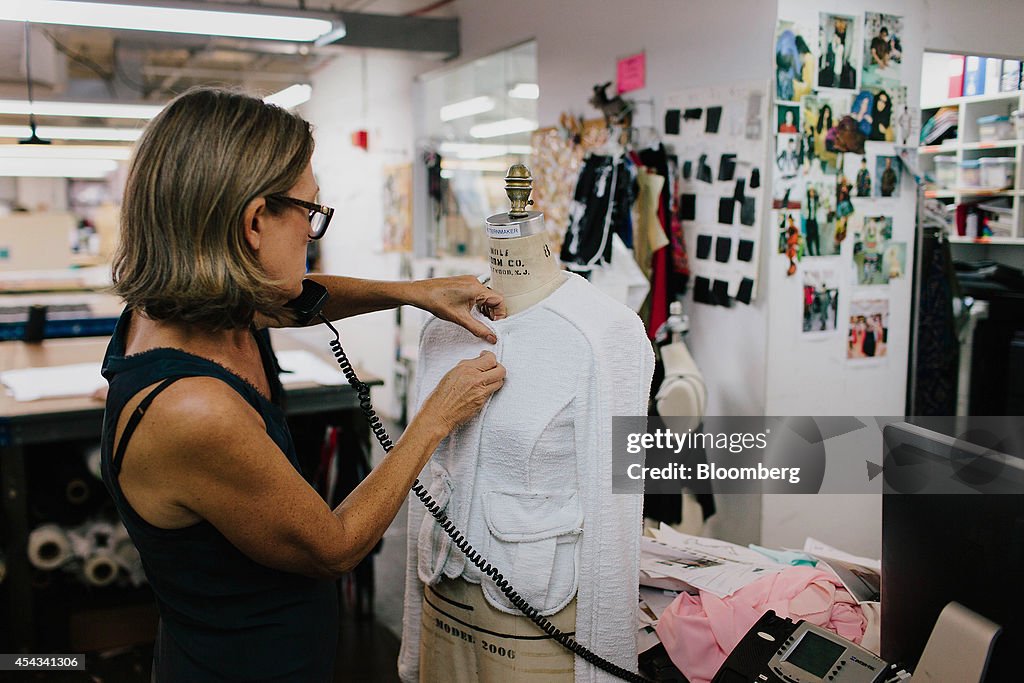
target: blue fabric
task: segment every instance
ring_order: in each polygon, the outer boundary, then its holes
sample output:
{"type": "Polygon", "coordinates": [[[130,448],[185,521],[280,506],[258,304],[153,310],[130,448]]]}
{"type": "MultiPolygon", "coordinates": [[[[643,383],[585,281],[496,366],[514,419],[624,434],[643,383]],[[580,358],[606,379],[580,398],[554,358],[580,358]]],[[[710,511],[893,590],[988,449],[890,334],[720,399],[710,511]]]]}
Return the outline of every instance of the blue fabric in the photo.
{"type": "MultiPolygon", "coordinates": [[[[334,655],[338,636],[337,583],[268,568],[247,557],[206,520],[181,529],[164,529],[149,524],[130,506],[117,481],[121,463],[113,461],[113,436],[124,405],[142,389],[167,378],[202,376],[216,377],[235,389],[264,419],[267,433],[297,470],[301,469],[279,400],[282,392],[268,343],[256,335],[264,366],[272,387],[271,402],[236,374],[213,362],[176,349],[161,348],[124,358],[125,338],[131,314],[126,310],[119,319],[104,359],[102,372],[109,385],[102,439],[102,476],[131,538],[139,550],[148,580],[156,596],[162,620],[153,657],[156,682],[257,681],[323,682],[332,680],[334,655]]],[[[209,457],[200,451],[194,457],[209,457]]]]}

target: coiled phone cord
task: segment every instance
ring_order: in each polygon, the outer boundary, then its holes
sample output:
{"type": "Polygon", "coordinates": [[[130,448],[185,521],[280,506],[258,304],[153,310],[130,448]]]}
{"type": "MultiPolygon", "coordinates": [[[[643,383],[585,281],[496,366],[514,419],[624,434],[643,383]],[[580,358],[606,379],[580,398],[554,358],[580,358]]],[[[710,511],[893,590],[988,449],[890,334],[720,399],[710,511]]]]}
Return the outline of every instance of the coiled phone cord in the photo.
{"type": "MultiPolygon", "coordinates": [[[[648,679],[633,673],[602,658],[556,627],[518,594],[501,573],[475,550],[464,536],[430,496],[424,486],[416,479],[411,490],[427,509],[456,546],[481,572],[489,577],[515,607],[552,638],[581,658],[616,677],[635,683],[649,683],[648,679]]],[[[318,317],[334,332],[336,339],[329,342],[338,364],[349,383],[357,393],[360,407],[368,422],[371,430],[386,452],[393,448],[393,443],[372,406],[370,399],[370,387],[358,378],[342,347],[338,331],[322,313],[318,317]]]]}

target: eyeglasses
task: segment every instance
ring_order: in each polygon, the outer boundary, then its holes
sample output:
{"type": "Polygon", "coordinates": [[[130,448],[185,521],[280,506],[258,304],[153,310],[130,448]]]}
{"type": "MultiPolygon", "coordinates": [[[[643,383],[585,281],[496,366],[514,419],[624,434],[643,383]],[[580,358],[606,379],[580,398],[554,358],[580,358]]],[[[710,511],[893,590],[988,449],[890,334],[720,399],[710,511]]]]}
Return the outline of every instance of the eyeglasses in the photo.
{"type": "Polygon", "coordinates": [[[281,194],[274,194],[267,197],[269,199],[273,199],[287,202],[300,207],[308,211],[308,219],[310,224],[309,237],[315,240],[320,239],[325,234],[335,210],[330,207],[309,202],[281,194]]]}

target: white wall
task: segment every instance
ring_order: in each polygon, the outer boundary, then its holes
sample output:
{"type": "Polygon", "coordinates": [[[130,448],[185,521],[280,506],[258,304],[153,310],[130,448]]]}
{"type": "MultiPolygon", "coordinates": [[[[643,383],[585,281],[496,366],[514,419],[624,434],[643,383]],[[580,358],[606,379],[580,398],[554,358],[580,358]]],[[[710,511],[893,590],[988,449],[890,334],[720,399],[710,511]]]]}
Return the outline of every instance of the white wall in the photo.
{"type": "MultiPolygon", "coordinates": [[[[321,201],[337,209],[330,228],[322,243],[322,271],[361,278],[399,280],[399,254],[383,252],[381,236],[384,174],[384,166],[414,161],[412,89],[415,76],[427,69],[438,67],[439,63],[402,53],[354,50],[344,53],[313,76],[313,97],[299,112],[315,126],[316,148],[312,162],[321,190],[321,201]],[[369,151],[351,145],[351,132],[361,129],[369,131],[369,151]]],[[[356,366],[384,379],[385,385],[373,391],[374,404],[381,414],[395,416],[400,412],[394,395],[395,313],[387,310],[344,321],[338,326],[345,351],[356,366]]],[[[296,332],[313,343],[326,343],[331,334],[321,326],[296,332]]]]}

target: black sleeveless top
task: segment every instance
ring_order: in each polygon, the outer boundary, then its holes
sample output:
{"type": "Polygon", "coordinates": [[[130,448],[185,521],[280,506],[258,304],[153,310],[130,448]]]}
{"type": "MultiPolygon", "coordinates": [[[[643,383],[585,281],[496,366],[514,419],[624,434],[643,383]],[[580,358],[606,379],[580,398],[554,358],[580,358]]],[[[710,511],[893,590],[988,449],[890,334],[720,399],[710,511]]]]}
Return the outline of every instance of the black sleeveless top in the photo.
{"type": "MultiPolygon", "coordinates": [[[[102,476],[123,521],[142,558],[145,573],[157,599],[162,622],[154,652],[154,679],[160,683],[223,681],[271,681],[313,683],[331,681],[338,634],[337,584],[266,567],[247,557],[206,520],[181,529],[162,529],[149,524],[130,506],[118,483],[122,458],[129,439],[152,399],[171,383],[184,377],[207,376],[222,380],[238,392],[264,419],[267,432],[296,469],[300,470],[291,436],[279,404],[282,391],[269,344],[256,333],[263,365],[272,388],[272,401],[268,401],[252,385],[217,363],[176,349],[158,348],[125,358],[125,336],[131,313],[126,309],[118,322],[104,358],[102,373],[109,383],[102,437],[102,476]],[[133,413],[113,453],[116,426],[124,405],[140,390],[160,382],[133,413]]],[[[199,451],[194,457],[209,457],[199,451]]]]}

